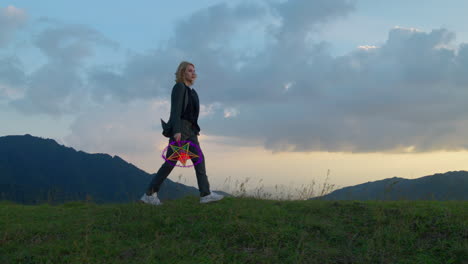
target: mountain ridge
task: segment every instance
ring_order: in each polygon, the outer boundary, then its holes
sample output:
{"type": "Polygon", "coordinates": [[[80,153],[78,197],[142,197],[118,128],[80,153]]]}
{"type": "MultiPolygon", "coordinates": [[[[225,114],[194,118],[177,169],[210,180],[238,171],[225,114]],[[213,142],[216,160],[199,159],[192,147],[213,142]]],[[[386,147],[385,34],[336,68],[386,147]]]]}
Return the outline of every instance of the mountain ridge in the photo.
{"type": "MultiPolygon", "coordinates": [[[[112,156],[106,153],[89,153],[59,144],[53,139],[46,139],[25,134],[26,135],[12,135],[0,137],[0,199],[5,199],[23,203],[54,202],[62,202],[72,200],[83,200],[91,198],[97,202],[126,202],[138,200],[145,190],[154,174],[147,173],[116,155],[112,156]]],[[[175,199],[188,195],[198,195],[198,188],[188,186],[166,179],[158,195],[162,200],[175,199]]]]}
{"type": "Polygon", "coordinates": [[[437,200],[468,200],[468,171],[451,171],[444,173],[438,173],[414,179],[410,179],[395,177],[344,187],[323,196],[311,198],[312,199],[337,200],[397,200],[401,199],[416,200],[432,199],[437,200]]]}
{"type": "MultiPolygon", "coordinates": [[[[53,139],[47,139],[26,135],[12,135],[0,137],[0,199],[10,200],[22,203],[59,202],[74,200],[85,200],[91,198],[97,202],[125,202],[138,200],[154,175],[143,171],[133,164],[126,161],[117,155],[112,156],[106,153],[89,153],[59,144],[53,139]]],[[[344,187],[322,196],[309,199],[338,200],[396,200],[400,199],[419,200],[423,199],[448,200],[468,200],[468,171],[450,171],[445,173],[438,173],[414,179],[395,177],[344,187]]],[[[198,195],[198,188],[188,186],[166,179],[158,195],[162,200],[175,199],[188,195],[198,195]]]]}

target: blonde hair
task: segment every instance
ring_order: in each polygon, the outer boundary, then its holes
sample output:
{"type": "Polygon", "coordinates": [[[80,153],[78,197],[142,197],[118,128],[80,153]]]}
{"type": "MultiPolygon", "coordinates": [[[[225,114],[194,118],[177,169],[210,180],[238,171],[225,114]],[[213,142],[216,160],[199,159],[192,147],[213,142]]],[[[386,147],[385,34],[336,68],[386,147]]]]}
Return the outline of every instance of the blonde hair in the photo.
{"type": "Polygon", "coordinates": [[[186,61],[182,61],[179,65],[177,70],[175,74],[176,76],[175,82],[177,83],[180,82],[184,82],[184,74],[186,70],[186,69],[189,65],[193,65],[191,66],[195,67],[194,64],[191,63],[186,61]]]}

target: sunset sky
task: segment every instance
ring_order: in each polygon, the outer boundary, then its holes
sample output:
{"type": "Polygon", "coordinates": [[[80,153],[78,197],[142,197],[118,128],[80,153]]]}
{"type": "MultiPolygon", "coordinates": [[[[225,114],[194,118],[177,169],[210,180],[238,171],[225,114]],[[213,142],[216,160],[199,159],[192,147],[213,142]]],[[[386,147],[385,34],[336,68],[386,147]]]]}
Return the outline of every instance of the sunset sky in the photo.
{"type": "MultiPolygon", "coordinates": [[[[184,60],[194,63],[198,78],[193,86],[200,98],[200,143],[206,159],[207,174],[213,189],[225,189],[249,178],[249,188],[281,186],[297,187],[312,183],[323,184],[329,170],[328,183],[343,187],[391,177],[416,178],[437,173],[468,169],[468,31],[466,13],[468,2],[460,0],[445,1],[433,0],[398,1],[342,0],[258,0],[100,1],[21,0],[0,2],[0,136],[29,134],[54,139],[60,144],[90,153],[106,153],[119,156],[149,173],[155,173],[163,162],[161,154],[169,140],[161,135],[160,118],[168,121],[170,108],[170,97],[177,65],[184,60]]],[[[196,187],[194,168],[175,168],[168,178],[196,187]]]]}

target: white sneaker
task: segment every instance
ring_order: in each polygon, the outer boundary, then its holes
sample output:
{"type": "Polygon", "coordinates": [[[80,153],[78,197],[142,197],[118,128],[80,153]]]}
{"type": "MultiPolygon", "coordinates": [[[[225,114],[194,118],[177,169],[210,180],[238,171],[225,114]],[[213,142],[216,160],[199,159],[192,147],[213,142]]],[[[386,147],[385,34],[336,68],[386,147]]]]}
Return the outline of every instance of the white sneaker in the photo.
{"type": "Polygon", "coordinates": [[[150,196],[145,193],[141,198],[140,200],[145,203],[155,205],[160,205],[162,204],[159,199],[156,192],[151,195],[150,196]]]}
{"type": "Polygon", "coordinates": [[[216,193],[214,192],[210,192],[212,193],[208,195],[200,198],[200,203],[207,203],[216,201],[220,200],[224,198],[224,196],[216,193]]]}

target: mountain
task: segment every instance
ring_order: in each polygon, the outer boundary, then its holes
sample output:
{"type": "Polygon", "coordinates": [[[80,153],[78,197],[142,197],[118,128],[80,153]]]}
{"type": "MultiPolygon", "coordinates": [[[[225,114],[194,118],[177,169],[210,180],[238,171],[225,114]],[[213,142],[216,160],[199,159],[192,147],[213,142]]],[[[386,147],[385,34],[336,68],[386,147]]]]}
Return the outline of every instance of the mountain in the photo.
{"type": "Polygon", "coordinates": [[[395,177],[377,181],[365,183],[336,190],[324,196],[311,198],[312,199],[335,200],[397,200],[401,199],[412,200],[468,200],[468,171],[451,171],[444,173],[440,173],[415,179],[407,179],[395,177]]]}
{"type": "MultiPolygon", "coordinates": [[[[146,189],[153,175],[147,173],[119,157],[101,153],[91,154],[58,144],[55,140],[36,137],[26,134],[0,137],[0,200],[11,200],[19,203],[30,204],[49,202],[55,203],[73,200],[82,200],[91,199],[95,202],[100,203],[109,202],[113,203],[135,201],[139,199],[146,189]]],[[[158,195],[161,200],[175,199],[187,195],[199,195],[198,189],[171,181],[166,178],[158,195]]]]}

